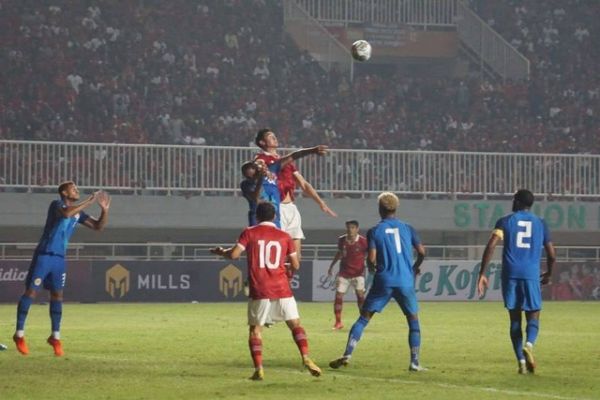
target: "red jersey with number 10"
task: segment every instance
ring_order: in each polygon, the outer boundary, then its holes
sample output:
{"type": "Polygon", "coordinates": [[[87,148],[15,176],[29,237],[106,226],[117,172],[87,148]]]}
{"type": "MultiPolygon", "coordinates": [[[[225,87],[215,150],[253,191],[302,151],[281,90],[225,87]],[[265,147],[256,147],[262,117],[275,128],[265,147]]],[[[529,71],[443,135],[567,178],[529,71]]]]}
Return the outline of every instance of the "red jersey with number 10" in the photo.
{"type": "Polygon", "coordinates": [[[347,235],[341,235],[338,240],[338,248],[341,253],[341,257],[339,275],[340,276],[348,279],[357,277],[364,274],[366,254],[368,250],[368,244],[366,238],[360,235],[358,235],[355,241],[351,242],[347,241],[347,235]]]}
{"type": "MultiPolygon", "coordinates": [[[[294,174],[297,170],[296,165],[292,162],[285,165],[280,171],[277,176],[277,180],[280,193],[282,201],[289,193],[292,202],[295,198],[294,193],[296,188],[296,184],[294,174]]],[[[264,161],[268,166],[280,159],[280,156],[272,153],[261,152],[256,155],[255,159],[260,159],[264,161]]]]}
{"type": "Polygon", "coordinates": [[[253,300],[262,299],[274,299],[285,298],[293,296],[286,273],[285,263],[287,256],[295,253],[295,245],[290,235],[279,229],[272,222],[263,222],[258,225],[246,228],[239,237],[238,244],[246,250],[247,256],[250,296],[253,300]]]}

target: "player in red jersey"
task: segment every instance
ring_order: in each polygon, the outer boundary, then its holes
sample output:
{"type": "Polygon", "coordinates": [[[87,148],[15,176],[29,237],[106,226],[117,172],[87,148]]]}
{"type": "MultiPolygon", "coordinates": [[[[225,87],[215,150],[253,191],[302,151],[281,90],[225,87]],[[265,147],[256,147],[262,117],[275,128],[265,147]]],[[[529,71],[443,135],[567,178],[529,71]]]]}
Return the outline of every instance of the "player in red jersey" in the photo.
{"type": "Polygon", "coordinates": [[[313,376],[319,377],[322,370],[309,358],[308,343],[305,331],[301,326],[296,302],[291,290],[286,273],[285,260],[289,259],[290,267],[296,271],[299,267],[299,263],[292,239],[289,234],[275,227],[273,222],[275,217],[275,208],[270,202],[260,202],[257,207],[256,213],[259,224],[245,229],[240,236],[236,245],[228,249],[220,247],[210,249],[212,253],[231,259],[238,259],[243,251],[247,251],[247,260],[250,289],[250,297],[248,305],[249,346],[255,369],[254,373],[250,379],[255,380],[264,380],[264,371],[262,363],[262,328],[268,317],[275,321],[285,321],[292,333],[293,338],[300,351],[303,364],[313,376]]]}
{"type": "Polygon", "coordinates": [[[359,223],[355,220],[350,220],[345,223],[346,227],[346,234],[338,237],[338,250],[328,269],[328,276],[333,276],[333,268],[337,261],[341,260],[339,270],[336,281],[336,294],[334,304],[335,324],[333,329],[338,330],[343,328],[341,316],[343,305],[343,298],[349,287],[354,286],[357,299],[357,303],[360,313],[365,297],[365,261],[368,250],[368,246],[366,238],[359,234],[359,223]]]}
{"type": "MultiPolygon", "coordinates": [[[[280,213],[281,226],[283,230],[290,234],[294,241],[296,248],[298,259],[301,259],[301,241],[305,239],[301,224],[301,216],[294,202],[294,192],[297,184],[307,196],[313,199],[319,206],[323,212],[333,217],[337,217],[337,214],[327,206],[313,187],[300,173],[297,169],[294,163],[290,163],[281,169],[278,175],[278,184],[281,196],[280,213]]],[[[277,153],[278,141],[276,136],[271,129],[266,128],[259,130],[255,138],[255,143],[261,150],[255,159],[263,159],[268,166],[276,162],[281,156],[277,153]]]]}

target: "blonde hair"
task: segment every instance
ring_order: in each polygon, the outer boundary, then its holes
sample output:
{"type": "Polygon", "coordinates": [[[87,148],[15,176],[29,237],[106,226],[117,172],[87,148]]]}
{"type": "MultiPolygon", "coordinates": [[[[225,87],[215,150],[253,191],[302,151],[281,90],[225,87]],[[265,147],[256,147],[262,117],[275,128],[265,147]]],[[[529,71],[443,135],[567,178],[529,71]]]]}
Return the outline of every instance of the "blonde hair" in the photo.
{"type": "Polygon", "coordinates": [[[397,196],[393,193],[389,192],[382,192],[378,197],[378,203],[380,208],[389,212],[394,212],[399,206],[399,200],[397,196]]]}

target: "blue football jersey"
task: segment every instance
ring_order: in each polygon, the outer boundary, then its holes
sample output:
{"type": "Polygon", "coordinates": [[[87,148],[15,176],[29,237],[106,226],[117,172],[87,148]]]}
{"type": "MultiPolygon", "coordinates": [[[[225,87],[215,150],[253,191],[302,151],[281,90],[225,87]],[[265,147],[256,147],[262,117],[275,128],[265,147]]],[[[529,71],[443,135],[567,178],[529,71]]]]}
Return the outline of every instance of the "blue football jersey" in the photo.
{"type": "MultiPolygon", "coordinates": [[[[279,229],[280,227],[280,214],[279,210],[281,201],[281,197],[277,181],[277,175],[280,171],[281,167],[279,162],[267,166],[272,176],[264,176],[262,179],[262,185],[259,197],[259,201],[267,201],[273,204],[276,210],[276,214],[274,222],[279,229]]],[[[256,183],[251,179],[246,179],[241,182],[241,190],[249,205],[249,211],[248,216],[249,222],[249,226],[257,225],[256,214],[257,203],[250,194],[256,190],[256,183]]]]}
{"type": "Polygon", "coordinates": [[[502,261],[503,265],[502,274],[502,278],[519,279],[526,279],[539,280],[540,274],[540,262],[543,246],[547,243],[551,241],[549,231],[545,222],[531,212],[522,210],[508,215],[501,218],[497,221],[493,233],[502,238],[504,242],[502,261]]]}
{"type": "Polygon", "coordinates": [[[77,224],[85,222],[89,217],[86,213],[82,212],[71,217],[67,218],[63,217],[59,211],[60,208],[67,208],[66,204],[61,199],[52,201],[48,209],[47,218],[42,236],[36,249],[36,253],[41,254],[49,254],[53,255],[64,256],[70,239],[77,224]]]}
{"type": "Polygon", "coordinates": [[[413,258],[413,248],[421,243],[418,235],[413,227],[395,218],[387,218],[382,220],[374,227],[370,229],[367,236],[369,249],[376,249],[377,255],[377,269],[374,281],[374,285],[381,285],[385,287],[401,287],[414,286],[413,258]]]}
{"type": "Polygon", "coordinates": [[[256,182],[251,179],[246,179],[241,182],[240,186],[242,193],[244,197],[248,202],[249,207],[248,216],[248,226],[253,226],[257,224],[256,218],[256,214],[257,202],[251,195],[256,189],[256,182]]]}

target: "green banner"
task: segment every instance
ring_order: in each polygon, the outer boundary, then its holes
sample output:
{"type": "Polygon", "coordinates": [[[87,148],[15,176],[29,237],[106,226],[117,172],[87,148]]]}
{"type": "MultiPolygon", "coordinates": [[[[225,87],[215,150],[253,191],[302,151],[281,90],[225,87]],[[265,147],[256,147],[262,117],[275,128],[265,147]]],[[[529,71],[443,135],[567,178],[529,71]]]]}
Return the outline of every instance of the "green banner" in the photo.
{"type": "MultiPolygon", "coordinates": [[[[585,230],[600,229],[600,207],[596,210],[593,204],[571,203],[543,203],[534,205],[532,209],[534,213],[544,219],[550,229],[573,230],[585,230]]],[[[479,229],[492,229],[499,218],[511,212],[511,202],[507,201],[502,203],[482,201],[483,202],[458,202],[454,204],[454,226],[458,228],[479,229]]]]}

